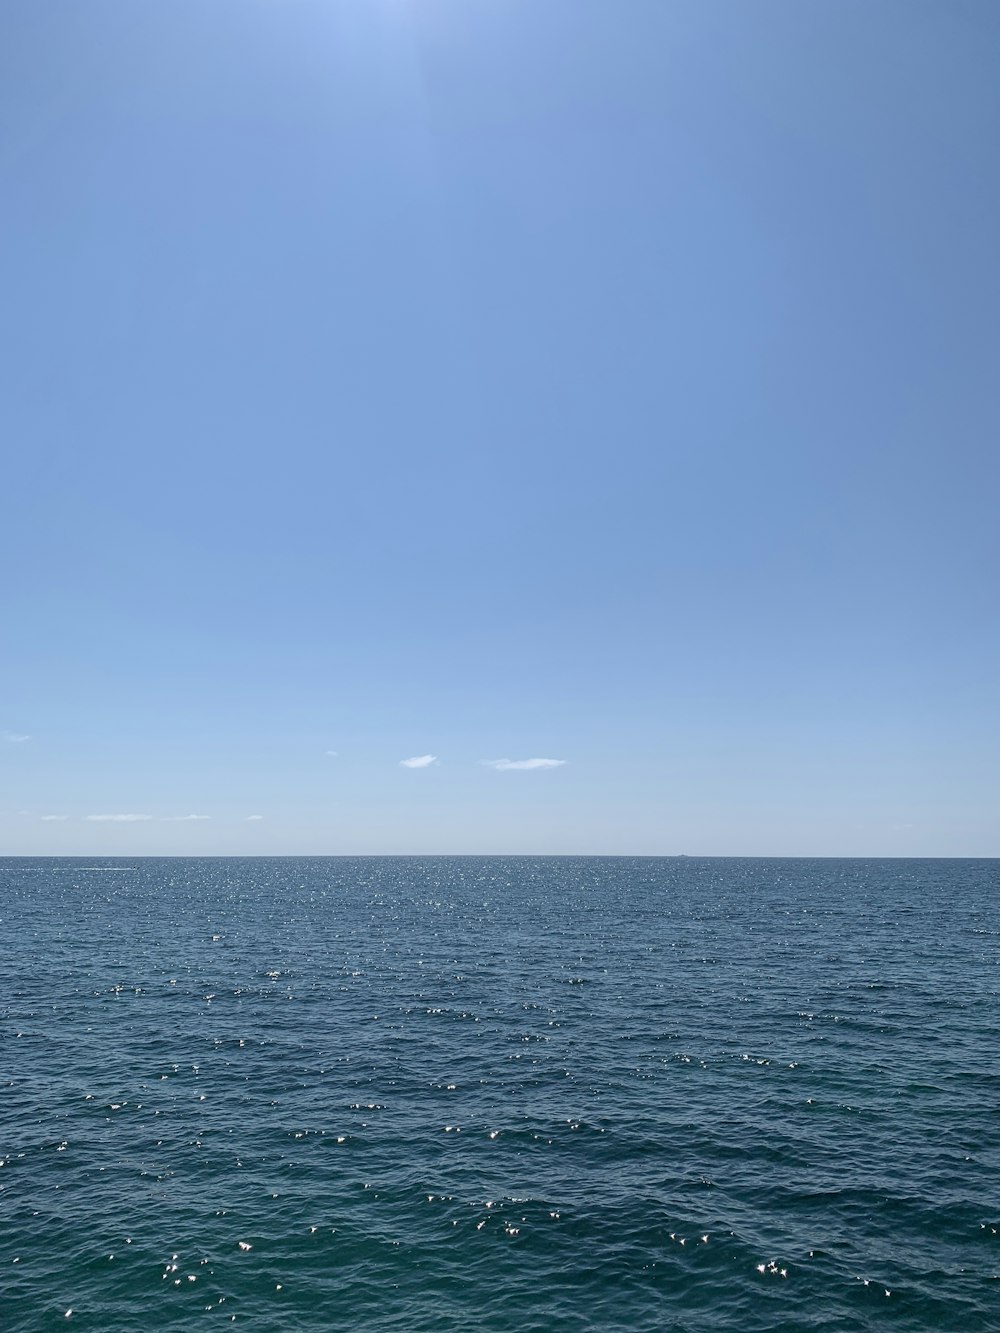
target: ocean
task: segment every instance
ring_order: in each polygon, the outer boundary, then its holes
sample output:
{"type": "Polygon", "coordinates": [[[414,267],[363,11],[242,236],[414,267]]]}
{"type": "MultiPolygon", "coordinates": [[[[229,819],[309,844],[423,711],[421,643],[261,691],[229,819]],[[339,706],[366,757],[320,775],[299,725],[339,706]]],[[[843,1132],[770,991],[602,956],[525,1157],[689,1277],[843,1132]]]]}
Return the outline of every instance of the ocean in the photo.
{"type": "Polygon", "coordinates": [[[561,1331],[1000,1330],[1000,860],[433,858],[7,859],[0,861],[3,974],[0,983],[0,1329],[177,1330],[237,1326],[255,1330],[561,1331]]]}

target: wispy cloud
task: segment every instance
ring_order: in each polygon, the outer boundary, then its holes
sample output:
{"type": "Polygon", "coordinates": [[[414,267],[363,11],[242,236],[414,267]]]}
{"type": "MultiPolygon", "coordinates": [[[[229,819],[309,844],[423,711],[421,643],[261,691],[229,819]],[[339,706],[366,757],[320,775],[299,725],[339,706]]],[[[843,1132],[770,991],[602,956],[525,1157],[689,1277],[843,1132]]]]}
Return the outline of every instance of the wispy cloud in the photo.
{"type": "Polygon", "coordinates": [[[499,771],[552,769],[565,765],[567,761],[561,759],[543,758],[532,758],[517,760],[503,758],[490,760],[480,760],[481,764],[499,771]]]}
{"type": "Polygon", "coordinates": [[[263,820],[264,817],[260,814],[252,814],[247,816],[245,822],[255,822],[263,820]]]}
{"type": "Polygon", "coordinates": [[[329,749],[324,752],[327,757],[337,757],[338,753],[336,750],[329,749]]]}
{"type": "Polygon", "coordinates": [[[428,753],[427,755],[412,757],[399,761],[400,766],[410,769],[423,769],[432,766],[438,762],[437,757],[428,753]]]}
{"type": "Polygon", "coordinates": [[[160,822],[179,822],[202,821],[211,819],[211,816],[202,814],[188,814],[186,815],[168,816],[163,818],[160,822]]]}
{"type": "Polygon", "coordinates": [[[84,817],[86,820],[94,822],[143,822],[151,820],[153,817],[147,814],[135,813],[120,813],[116,814],[92,814],[84,817]]]}
{"type": "Polygon", "coordinates": [[[3,731],[0,735],[6,743],[17,744],[29,741],[32,737],[28,734],[3,731]]]}
{"type": "Polygon", "coordinates": [[[46,822],[61,822],[66,821],[70,818],[68,815],[60,814],[46,814],[41,816],[41,819],[46,822]]]}

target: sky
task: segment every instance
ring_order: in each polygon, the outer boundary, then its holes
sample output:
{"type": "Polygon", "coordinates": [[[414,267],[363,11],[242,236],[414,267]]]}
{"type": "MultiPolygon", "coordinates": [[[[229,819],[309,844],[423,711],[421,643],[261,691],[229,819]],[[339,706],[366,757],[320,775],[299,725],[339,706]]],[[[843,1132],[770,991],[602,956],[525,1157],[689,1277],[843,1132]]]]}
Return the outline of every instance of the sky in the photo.
{"type": "Polygon", "coordinates": [[[1000,395],[1000,7],[992,0],[628,0],[170,0],[9,0],[0,10],[0,451],[0,854],[548,853],[1000,856],[998,533],[1000,395]]]}

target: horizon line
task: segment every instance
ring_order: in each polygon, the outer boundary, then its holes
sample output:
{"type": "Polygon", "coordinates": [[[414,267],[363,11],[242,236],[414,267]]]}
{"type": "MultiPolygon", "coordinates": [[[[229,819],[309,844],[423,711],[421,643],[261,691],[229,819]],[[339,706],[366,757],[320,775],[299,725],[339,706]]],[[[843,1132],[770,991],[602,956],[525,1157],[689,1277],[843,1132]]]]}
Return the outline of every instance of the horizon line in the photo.
{"type": "Polygon", "coordinates": [[[89,852],[85,853],[6,853],[0,853],[0,863],[9,860],[109,860],[130,862],[167,859],[192,860],[355,859],[583,859],[714,860],[840,860],[880,861],[973,860],[977,861],[1000,860],[1000,853],[983,855],[965,854],[877,854],[745,853],[511,852],[314,852],[287,852],[242,854],[235,852],[185,854],[180,852],[134,854],[89,852]]]}

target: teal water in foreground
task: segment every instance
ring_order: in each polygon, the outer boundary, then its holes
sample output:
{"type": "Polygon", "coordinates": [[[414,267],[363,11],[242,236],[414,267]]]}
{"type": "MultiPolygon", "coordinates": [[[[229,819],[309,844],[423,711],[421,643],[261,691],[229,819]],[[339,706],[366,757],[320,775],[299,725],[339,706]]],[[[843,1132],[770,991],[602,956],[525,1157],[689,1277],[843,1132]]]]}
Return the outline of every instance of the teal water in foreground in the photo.
{"type": "Polygon", "coordinates": [[[735,1330],[1000,1329],[1000,862],[559,858],[0,860],[0,898],[5,964],[0,989],[0,1327],[7,1332],[73,1327],[112,1333],[238,1326],[259,1330],[735,1330]]]}

